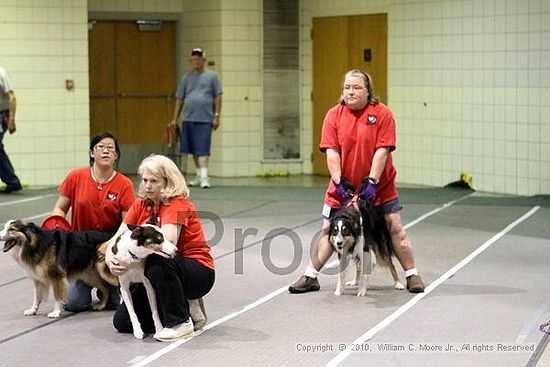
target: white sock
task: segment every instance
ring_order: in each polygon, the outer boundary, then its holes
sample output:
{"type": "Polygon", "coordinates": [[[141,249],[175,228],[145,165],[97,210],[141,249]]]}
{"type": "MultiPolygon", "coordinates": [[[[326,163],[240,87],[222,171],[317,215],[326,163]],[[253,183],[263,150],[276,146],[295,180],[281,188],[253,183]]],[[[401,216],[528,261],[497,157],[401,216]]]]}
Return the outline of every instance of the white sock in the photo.
{"type": "Polygon", "coordinates": [[[309,266],[305,269],[304,275],[311,278],[317,278],[319,274],[319,271],[315,270],[313,267],[309,266]]]}
{"type": "Polygon", "coordinates": [[[411,268],[413,269],[409,269],[405,271],[405,276],[406,278],[413,275],[417,275],[418,273],[416,268],[411,268]]]}
{"type": "Polygon", "coordinates": [[[206,167],[202,167],[197,169],[197,177],[202,178],[207,178],[208,176],[208,169],[206,167]]]}

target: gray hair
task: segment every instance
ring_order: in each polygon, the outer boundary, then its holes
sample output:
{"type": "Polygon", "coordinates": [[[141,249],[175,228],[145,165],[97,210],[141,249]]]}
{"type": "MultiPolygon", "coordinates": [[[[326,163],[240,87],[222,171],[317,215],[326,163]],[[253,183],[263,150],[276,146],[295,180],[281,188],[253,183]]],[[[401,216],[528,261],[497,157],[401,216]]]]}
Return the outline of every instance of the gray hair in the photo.
{"type": "MultiPolygon", "coordinates": [[[[375,105],[380,101],[379,97],[375,96],[373,90],[373,84],[371,76],[365,72],[358,69],[354,69],[347,72],[344,75],[342,79],[342,89],[346,78],[349,76],[358,77],[363,80],[368,92],[368,104],[375,105]]],[[[343,100],[341,97],[341,103],[343,100]]]]}

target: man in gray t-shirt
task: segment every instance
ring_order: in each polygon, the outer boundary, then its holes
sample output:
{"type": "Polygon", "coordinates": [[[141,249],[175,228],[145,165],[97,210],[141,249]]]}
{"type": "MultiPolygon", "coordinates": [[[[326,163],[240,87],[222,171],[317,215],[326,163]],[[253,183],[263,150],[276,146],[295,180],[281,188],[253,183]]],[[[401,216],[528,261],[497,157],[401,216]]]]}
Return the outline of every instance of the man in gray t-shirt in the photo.
{"type": "Polygon", "coordinates": [[[11,81],[5,69],[0,66],[0,179],[6,184],[6,188],[0,191],[0,193],[9,193],[21,190],[21,184],[14,171],[14,169],[4,148],[3,139],[6,132],[13,134],[16,130],[15,120],[16,104],[16,100],[11,81]]]}
{"type": "Polygon", "coordinates": [[[216,130],[220,124],[220,119],[222,87],[216,73],[204,68],[206,59],[204,51],[200,48],[194,48],[191,53],[191,62],[193,70],[182,78],[177,89],[175,107],[173,118],[169,125],[174,129],[177,125],[177,121],[183,107],[183,112],[180,148],[185,163],[187,154],[192,154],[196,168],[196,179],[188,181],[190,186],[199,186],[203,188],[210,188],[208,177],[208,163],[210,152],[212,130],[216,130]]]}

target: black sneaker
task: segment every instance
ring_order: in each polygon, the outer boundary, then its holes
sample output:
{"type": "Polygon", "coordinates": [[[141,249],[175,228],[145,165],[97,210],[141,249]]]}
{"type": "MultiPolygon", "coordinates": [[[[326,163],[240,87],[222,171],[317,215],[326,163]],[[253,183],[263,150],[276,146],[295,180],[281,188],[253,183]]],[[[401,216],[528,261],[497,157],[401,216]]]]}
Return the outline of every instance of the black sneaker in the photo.
{"type": "Polygon", "coordinates": [[[412,293],[420,293],[424,292],[425,287],[420,276],[418,275],[412,275],[406,278],[407,284],[407,290],[412,293]]]}
{"type": "Polygon", "coordinates": [[[313,278],[303,275],[292,285],[288,289],[290,293],[304,293],[313,291],[317,291],[321,288],[317,278],[313,278]]]}
{"type": "Polygon", "coordinates": [[[22,187],[20,183],[19,182],[15,185],[8,185],[5,189],[0,191],[0,193],[3,193],[7,194],[18,191],[22,190],[22,187]]]}

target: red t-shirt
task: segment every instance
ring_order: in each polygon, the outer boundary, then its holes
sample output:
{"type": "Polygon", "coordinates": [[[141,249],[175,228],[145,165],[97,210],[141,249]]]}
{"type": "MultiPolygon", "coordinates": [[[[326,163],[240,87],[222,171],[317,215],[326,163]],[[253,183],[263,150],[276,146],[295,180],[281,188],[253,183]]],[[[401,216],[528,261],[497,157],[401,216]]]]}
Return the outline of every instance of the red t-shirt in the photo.
{"type": "MultiPolygon", "coordinates": [[[[389,108],[381,103],[374,105],[369,104],[363,109],[359,111],[352,111],[342,103],[328,110],[324,120],[320,145],[320,149],[323,153],[329,148],[338,150],[340,154],[342,175],[358,190],[361,186],[363,178],[368,177],[370,172],[373,157],[377,148],[388,147],[392,152],[395,148],[395,121],[392,113],[389,108]]],[[[391,154],[388,154],[387,160],[377,188],[377,197],[375,205],[379,205],[394,199],[398,197],[395,182],[397,172],[393,164],[391,154]]],[[[332,207],[338,207],[341,203],[331,180],[325,196],[325,203],[332,207]]]]}
{"type": "MultiPolygon", "coordinates": [[[[205,266],[214,269],[214,262],[210,252],[210,248],[205,239],[199,216],[197,215],[195,206],[191,201],[182,197],[172,197],[167,205],[161,204],[156,213],[156,225],[160,227],[164,224],[170,224],[183,225],[177,243],[178,251],[182,256],[196,260],[205,266]]],[[[137,198],[133,204],[124,219],[126,224],[141,225],[147,223],[150,219],[153,208],[147,206],[142,198],[137,198]]]]}
{"type": "Polygon", "coordinates": [[[134,194],[133,183],[129,178],[118,172],[110,182],[103,184],[103,188],[100,190],[97,183],[91,176],[90,166],[70,171],[68,175],[60,185],[58,191],[63,195],[69,197],[71,204],[71,225],[73,230],[78,231],[95,229],[100,231],[109,232],[113,232],[117,230],[122,220],[121,212],[128,211],[134,200],[134,194]]]}

